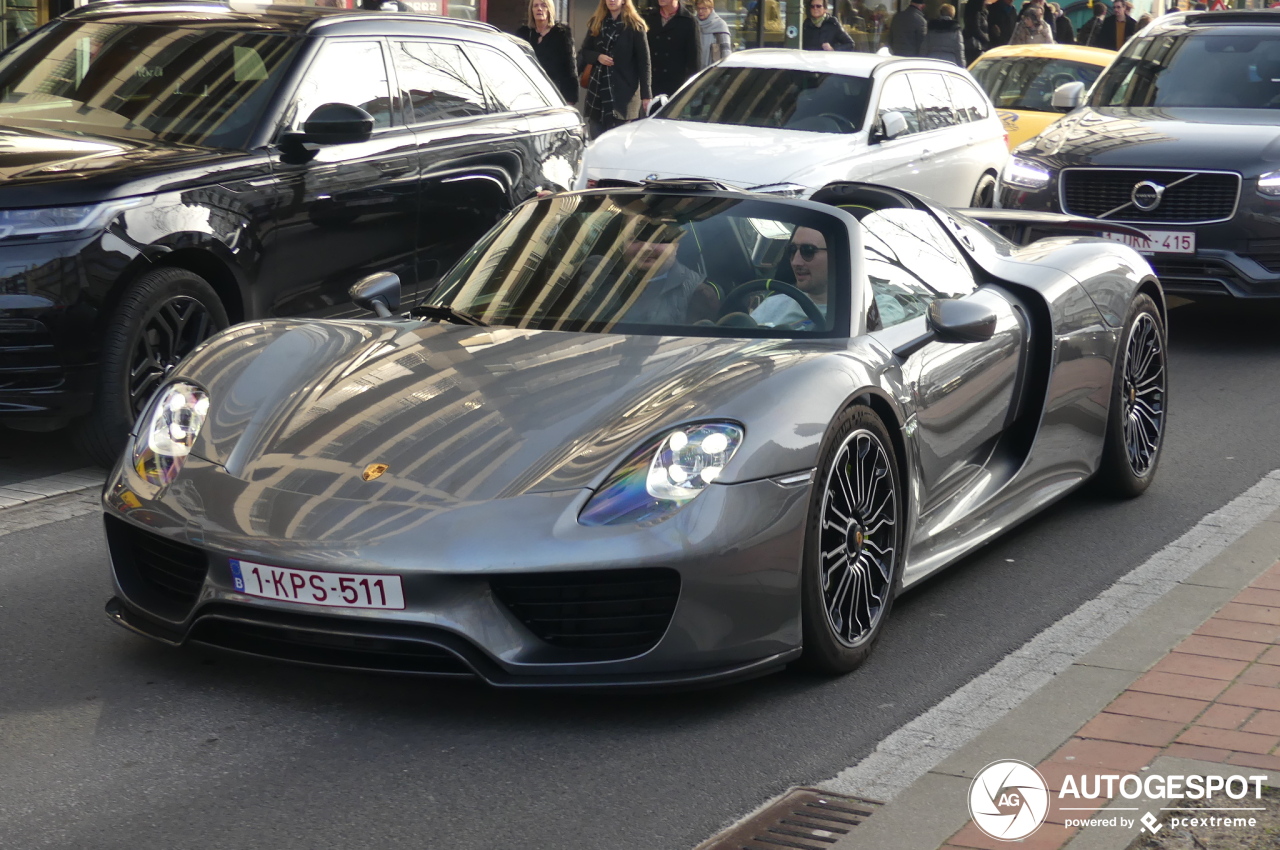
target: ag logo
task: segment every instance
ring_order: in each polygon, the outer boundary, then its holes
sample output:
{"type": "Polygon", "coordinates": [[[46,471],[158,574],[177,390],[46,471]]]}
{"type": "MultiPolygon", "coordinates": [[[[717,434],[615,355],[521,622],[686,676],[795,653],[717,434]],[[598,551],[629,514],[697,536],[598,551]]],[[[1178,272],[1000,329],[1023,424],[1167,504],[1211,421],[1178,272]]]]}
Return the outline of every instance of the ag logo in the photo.
{"type": "Polygon", "coordinates": [[[992,763],[979,772],[972,783],[969,796],[969,810],[974,823],[986,834],[998,840],[1013,841],[1022,839],[1036,831],[1044,821],[1049,809],[1049,794],[1046,782],[1036,769],[1021,761],[1004,760],[992,763]]]}

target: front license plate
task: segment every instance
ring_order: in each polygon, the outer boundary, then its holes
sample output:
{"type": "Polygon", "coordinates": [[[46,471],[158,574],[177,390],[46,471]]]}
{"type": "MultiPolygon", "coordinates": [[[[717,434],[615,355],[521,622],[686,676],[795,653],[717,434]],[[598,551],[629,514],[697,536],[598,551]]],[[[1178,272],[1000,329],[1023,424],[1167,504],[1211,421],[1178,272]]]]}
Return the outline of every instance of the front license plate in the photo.
{"type": "Polygon", "coordinates": [[[1196,253],[1194,232],[1174,231],[1146,230],[1144,238],[1121,233],[1105,232],[1099,234],[1106,239],[1123,243],[1143,253],[1165,253],[1192,254],[1196,253]]]}
{"type": "Polygon", "coordinates": [[[375,609],[405,609],[400,577],[392,575],[348,574],[290,569],[231,559],[230,566],[236,591],[253,596],[315,606],[375,609]]]}

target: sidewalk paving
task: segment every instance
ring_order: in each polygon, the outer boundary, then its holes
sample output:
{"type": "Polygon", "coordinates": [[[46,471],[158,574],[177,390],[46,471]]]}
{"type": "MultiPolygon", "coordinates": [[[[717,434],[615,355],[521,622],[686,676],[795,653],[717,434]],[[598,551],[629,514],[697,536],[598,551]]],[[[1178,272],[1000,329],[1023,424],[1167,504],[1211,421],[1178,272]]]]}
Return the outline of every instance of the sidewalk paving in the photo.
{"type": "Polygon", "coordinates": [[[1067,799],[1059,803],[1057,795],[1067,775],[1093,777],[1099,774],[1265,776],[1264,786],[1280,787],[1280,510],[1257,525],[1144,612],[973,739],[939,763],[832,845],[832,850],[1059,850],[1123,850],[1140,834],[1138,825],[1065,827],[1067,819],[1108,817],[1118,811],[1134,819],[1177,801],[1067,799]],[[1043,826],[1022,841],[1001,841],[987,836],[969,818],[967,803],[972,780],[987,764],[1011,758],[1036,766],[1050,788],[1050,809],[1043,826]],[[1062,805],[1094,811],[1061,811],[1062,805]]]}

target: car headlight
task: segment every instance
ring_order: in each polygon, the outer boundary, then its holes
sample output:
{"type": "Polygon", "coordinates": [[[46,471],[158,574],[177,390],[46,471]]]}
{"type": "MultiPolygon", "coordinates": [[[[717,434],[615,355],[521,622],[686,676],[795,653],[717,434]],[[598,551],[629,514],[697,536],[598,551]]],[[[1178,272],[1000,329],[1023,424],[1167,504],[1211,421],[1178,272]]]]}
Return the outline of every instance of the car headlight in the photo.
{"type": "Polygon", "coordinates": [[[1004,184],[1018,188],[1034,190],[1044,188],[1049,182],[1052,176],[1050,172],[1032,162],[1011,156],[1004,167],[1001,179],[1004,184]]]}
{"type": "Polygon", "coordinates": [[[158,394],[140,421],[132,452],[132,465],[139,475],[151,484],[162,486],[169,484],[176,478],[192,448],[208,413],[210,402],[207,392],[193,384],[179,381],[168,386],[158,394]]]}
{"type": "Polygon", "coordinates": [[[0,209],[0,239],[64,239],[105,226],[116,213],[143,203],[138,198],[87,205],[20,209],[0,209]]]}
{"type": "Polygon", "coordinates": [[[1258,190],[1261,194],[1274,197],[1280,197],[1280,171],[1276,171],[1261,175],[1258,179],[1258,190]]]}
{"type": "Polygon", "coordinates": [[[592,526],[658,521],[673,513],[702,492],[718,477],[740,446],[744,435],[742,427],[730,422],[703,422],[678,427],[648,442],[632,454],[607,478],[579,516],[581,524],[592,526]]]}

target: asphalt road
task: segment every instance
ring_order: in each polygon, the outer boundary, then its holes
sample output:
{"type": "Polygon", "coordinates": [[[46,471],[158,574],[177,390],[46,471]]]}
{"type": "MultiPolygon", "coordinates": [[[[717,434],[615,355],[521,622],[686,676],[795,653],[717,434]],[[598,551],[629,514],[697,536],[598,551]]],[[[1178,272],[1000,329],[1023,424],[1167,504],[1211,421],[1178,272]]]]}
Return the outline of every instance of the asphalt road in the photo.
{"type": "Polygon", "coordinates": [[[1070,496],[1024,526],[901,599],[883,641],[868,666],[839,680],[790,672],[719,690],[645,697],[509,694],[473,685],[330,673],[155,646],[110,625],[101,612],[109,587],[99,521],[91,515],[0,538],[0,848],[365,848],[689,848],[787,786],[824,780],[871,751],[877,742],[1095,594],[1280,464],[1279,308],[1215,308],[1190,304],[1174,311],[1170,431],[1158,480],[1143,498],[1118,504],[1084,492],[1070,496]]]}

